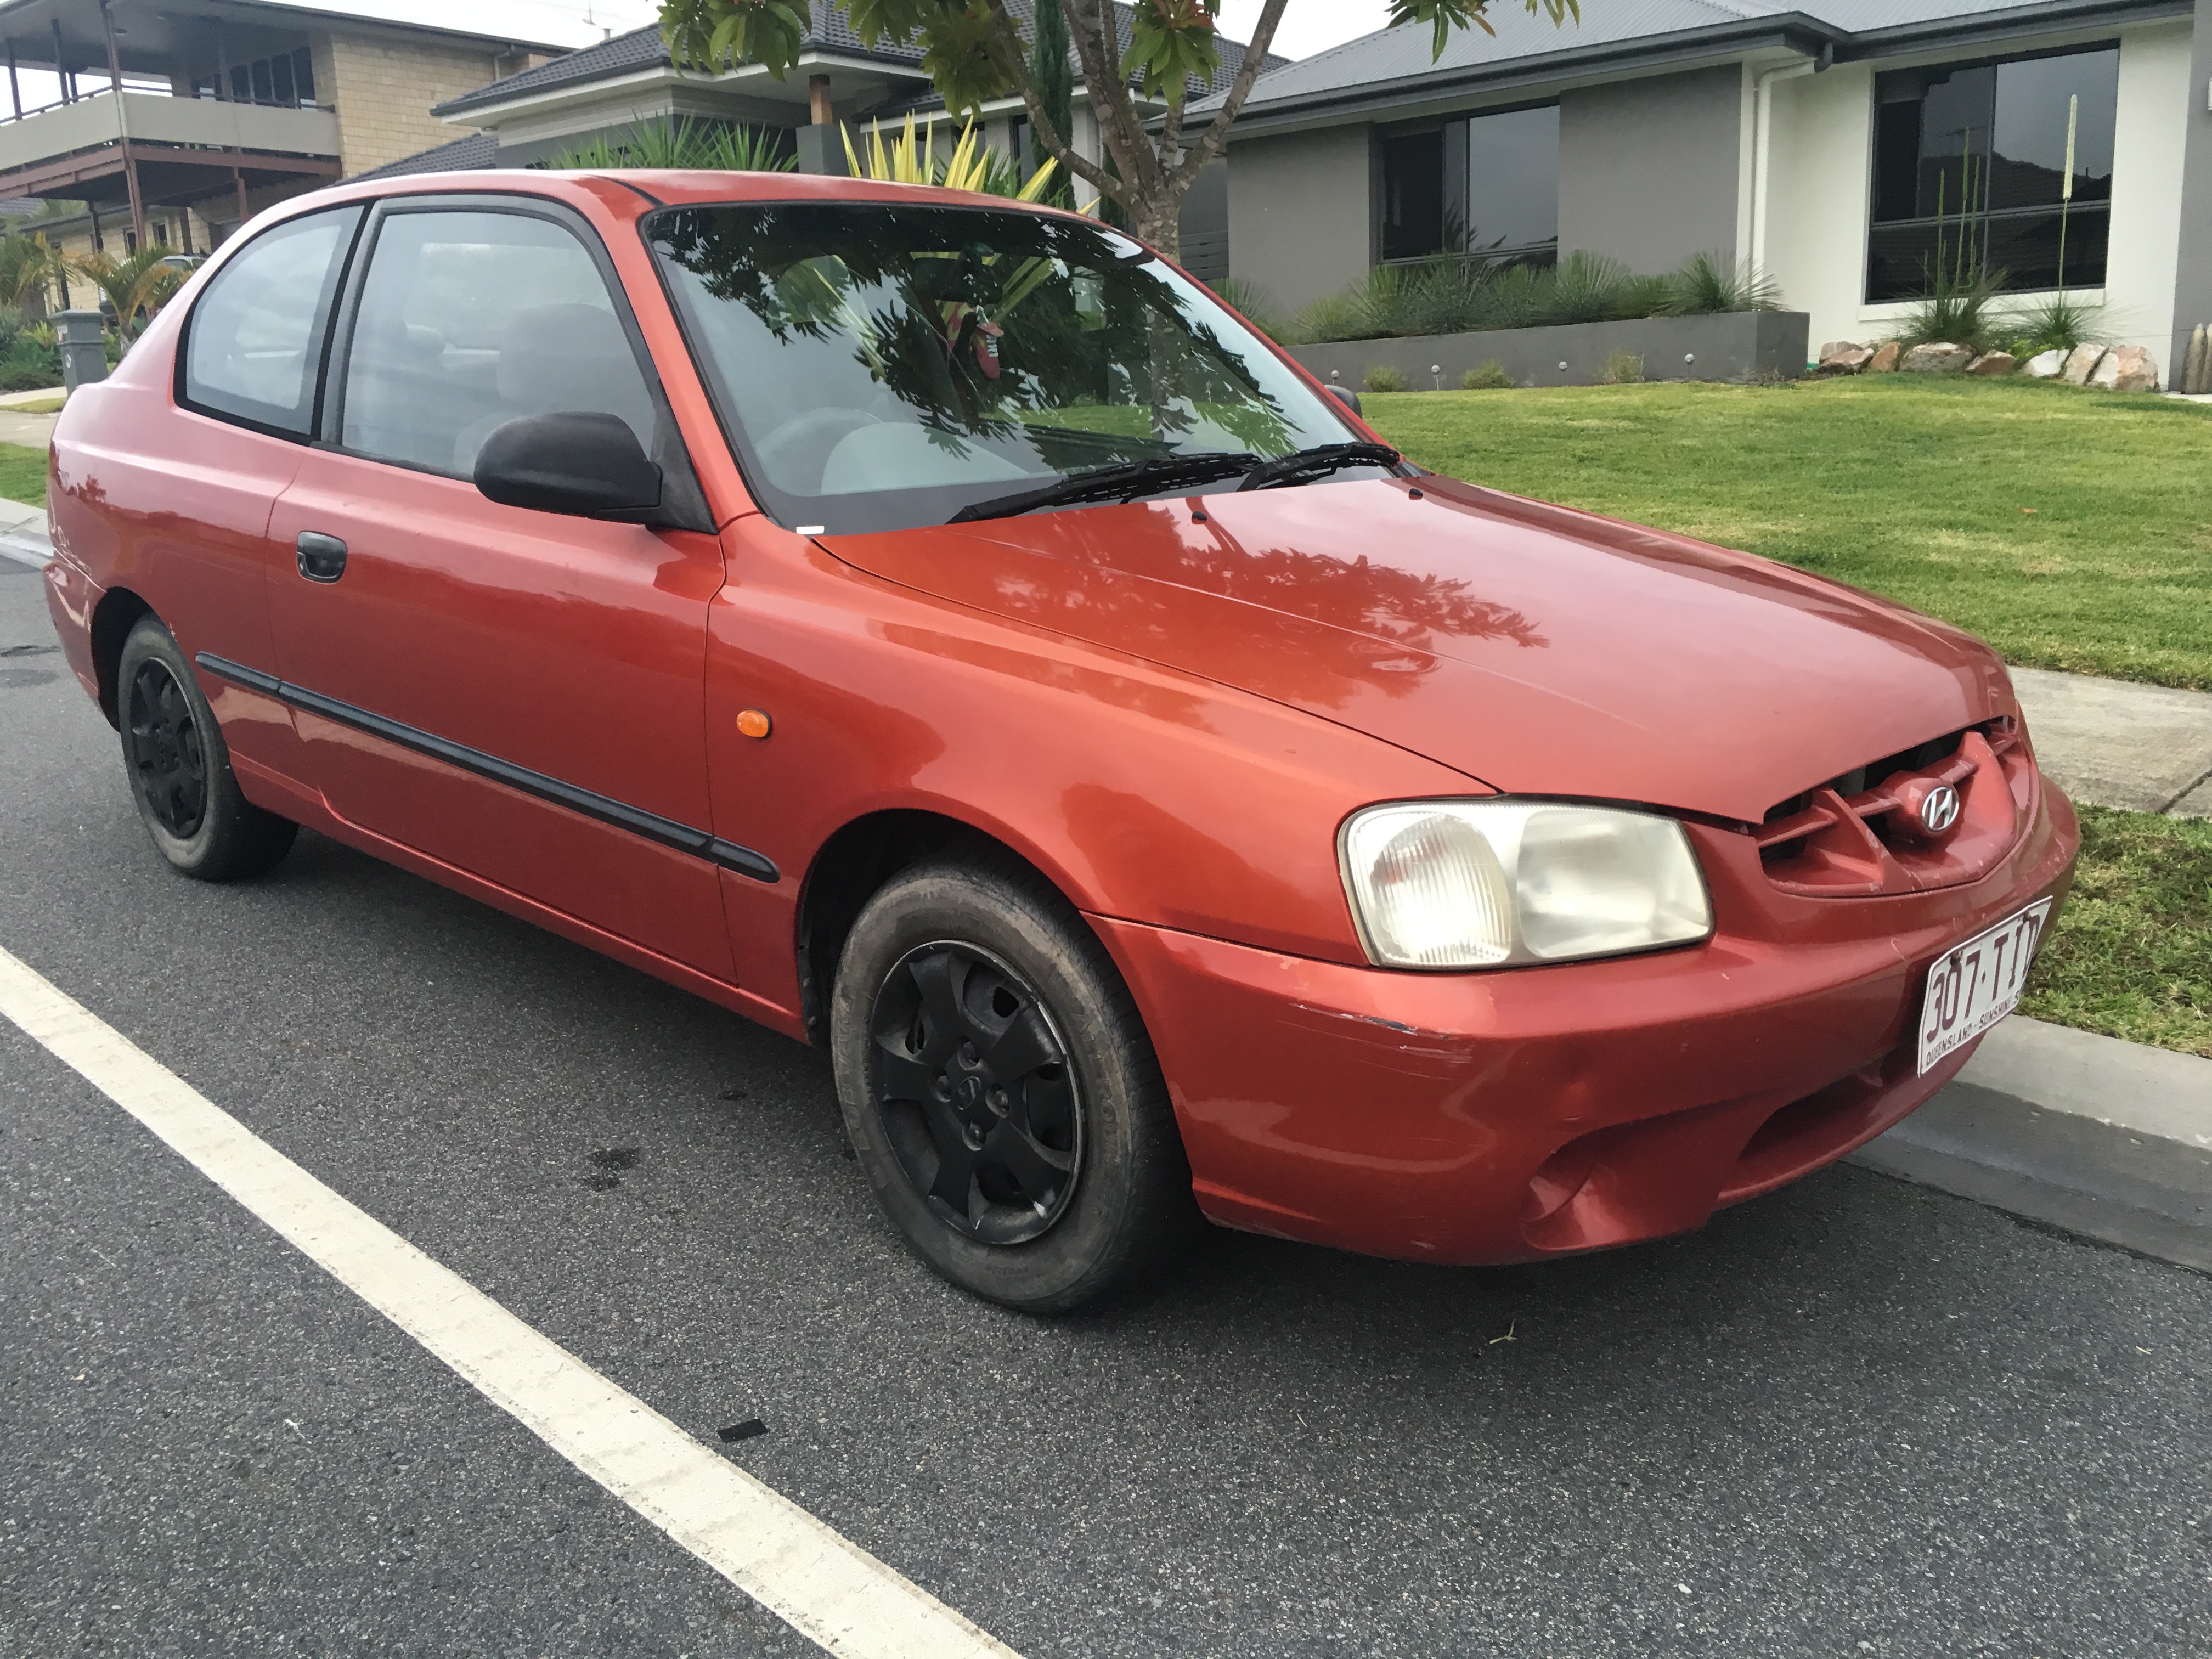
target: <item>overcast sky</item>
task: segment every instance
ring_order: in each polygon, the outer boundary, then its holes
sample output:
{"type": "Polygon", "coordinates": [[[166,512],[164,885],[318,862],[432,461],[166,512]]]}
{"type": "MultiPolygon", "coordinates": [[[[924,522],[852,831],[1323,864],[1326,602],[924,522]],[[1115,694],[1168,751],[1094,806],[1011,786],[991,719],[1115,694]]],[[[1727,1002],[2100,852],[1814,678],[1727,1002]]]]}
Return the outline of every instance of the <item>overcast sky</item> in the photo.
{"type": "MultiPolygon", "coordinates": [[[[1279,55],[1300,59],[1387,26],[1389,0],[1290,0],[1271,49],[1279,55]]],[[[1249,40],[1263,7],[1263,0],[1223,0],[1218,20],[1220,29],[1230,40],[1249,40]]]]}

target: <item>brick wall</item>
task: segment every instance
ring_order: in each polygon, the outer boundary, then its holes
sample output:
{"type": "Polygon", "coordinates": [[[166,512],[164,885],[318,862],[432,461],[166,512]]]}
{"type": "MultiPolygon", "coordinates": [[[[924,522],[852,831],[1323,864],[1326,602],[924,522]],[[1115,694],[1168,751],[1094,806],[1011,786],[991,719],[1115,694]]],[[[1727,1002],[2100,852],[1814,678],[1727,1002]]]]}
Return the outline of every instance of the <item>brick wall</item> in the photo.
{"type": "Polygon", "coordinates": [[[351,177],[453,139],[457,131],[429,115],[430,106],[488,84],[497,76],[495,54],[449,46],[334,33],[313,36],[312,49],[318,101],[335,107],[341,131],[343,176],[351,177]]]}

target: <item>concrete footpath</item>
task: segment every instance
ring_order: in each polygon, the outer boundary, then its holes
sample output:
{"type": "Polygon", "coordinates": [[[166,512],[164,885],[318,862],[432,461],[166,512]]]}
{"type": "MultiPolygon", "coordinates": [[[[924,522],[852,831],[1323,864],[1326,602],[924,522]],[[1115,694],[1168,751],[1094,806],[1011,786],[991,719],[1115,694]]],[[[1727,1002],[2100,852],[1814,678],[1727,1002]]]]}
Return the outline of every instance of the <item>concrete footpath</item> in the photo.
{"type": "MultiPolygon", "coordinates": [[[[2172,1053],[2014,1016],[1990,1034],[1960,1079],[1903,1124],[1853,1156],[1864,1167],[1971,1199],[2046,1226],[2212,1273],[2212,1060],[2172,1053]]],[[[2212,817],[2212,696],[2024,669],[2012,670],[2042,766],[2076,799],[2136,811],[2212,817]]],[[[51,557],[43,507],[0,501],[0,557],[40,567],[51,557]]]]}

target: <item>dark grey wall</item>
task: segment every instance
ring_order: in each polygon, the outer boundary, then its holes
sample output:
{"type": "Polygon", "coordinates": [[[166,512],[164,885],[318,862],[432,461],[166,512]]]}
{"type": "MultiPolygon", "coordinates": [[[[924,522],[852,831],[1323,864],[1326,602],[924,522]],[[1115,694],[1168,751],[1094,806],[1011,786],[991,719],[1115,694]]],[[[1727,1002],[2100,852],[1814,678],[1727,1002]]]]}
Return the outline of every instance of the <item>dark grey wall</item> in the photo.
{"type": "Polygon", "coordinates": [[[1263,289],[1288,313],[1364,277],[1370,266],[1374,238],[1372,144],[1370,128],[1361,125],[1261,137],[1231,139],[1228,159],[1229,226],[1231,274],[1263,289]]]}
{"type": "Polygon", "coordinates": [[[1179,217],[1181,264],[1194,275],[1211,284],[1231,276],[1228,165],[1218,160],[1200,172],[1183,203],[1179,217]]]}
{"type": "Polygon", "coordinates": [[[2212,323],[2212,110],[2207,107],[2212,94],[2212,0],[2197,0],[2184,155],[2179,244],[2173,336],[2165,365],[2165,380],[2169,386],[2179,386],[2191,333],[2197,324],[2212,323]]]}
{"type": "Polygon", "coordinates": [[[1562,254],[1582,250],[1620,260],[1640,275],[1674,270],[1695,252],[1717,250],[1735,259],[1742,99],[1742,70],[1734,64],[1708,70],[1613,83],[1565,93],[1561,99],[1559,234],[1562,254]]]}

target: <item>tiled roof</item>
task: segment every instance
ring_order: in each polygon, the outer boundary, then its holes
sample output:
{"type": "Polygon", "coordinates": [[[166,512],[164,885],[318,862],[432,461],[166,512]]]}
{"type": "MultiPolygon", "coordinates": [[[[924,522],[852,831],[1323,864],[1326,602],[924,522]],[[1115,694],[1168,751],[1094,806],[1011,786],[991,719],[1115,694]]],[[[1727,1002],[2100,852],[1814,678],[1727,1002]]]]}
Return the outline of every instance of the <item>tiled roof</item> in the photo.
{"type": "Polygon", "coordinates": [[[498,143],[495,134],[479,131],[356,176],[357,180],[370,180],[425,173],[487,169],[496,166],[498,143]]]}
{"type": "MultiPolygon", "coordinates": [[[[672,58],[657,24],[602,42],[437,105],[432,112],[444,117],[532,94],[668,65],[672,58]]],[[[865,46],[853,30],[842,0],[811,0],[812,25],[804,40],[802,50],[831,51],[911,68],[919,77],[921,52],[918,47],[865,46]]],[[[1243,63],[1244,46],[1224,39],[1220,44],[1221,70],[1209,93],[1224,90],[1243,63]]],[[[933,93],[920,89],[914,96],[897,102],[891,112],[943,106],[933,93]]],[[[1036,0],[1008,0],[1008,9],[1027,34],[1034,22],[1036,0]]],[[[1133,15],[1131,7],[1118,3],[1115,9],[1122,45],[1127,49],[1133,15]]],[[[1271,66],[1288,60],[1271,57],[1271,66]]]]}
{"type": "MultiPolygon", "coordinates": [[[[1474,81],[1550,60],[1565,70],[1578,58],[1619,58],[1641,46],[1660,47],[1704,35],[1721,37],[1787,30],[1850,45],[1855,37],[1886,35],[1905,30],[1935,34],[1972,27],[1977,22],[2093,22],[2100,14],[2144,10],[2146,0],[1608,0],[1585,7],[1582,21],[1559,27],[1516,4],[1493,6],[1489,15],[1495,36],[1471,28],[1455,32],[1440,58],[1432,58],[1433,34],[1426,26],[1413,25],[1379,31],[1262,75],[1244,108],[1247,116],[1281,113],[1364,94],[1381,98],[1401,88],[1409,97],[1437,82],[1474,81]]],[[[2172,0],[2172,11],[2186,15],[2189,0],[2172,0]]]]}

